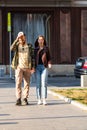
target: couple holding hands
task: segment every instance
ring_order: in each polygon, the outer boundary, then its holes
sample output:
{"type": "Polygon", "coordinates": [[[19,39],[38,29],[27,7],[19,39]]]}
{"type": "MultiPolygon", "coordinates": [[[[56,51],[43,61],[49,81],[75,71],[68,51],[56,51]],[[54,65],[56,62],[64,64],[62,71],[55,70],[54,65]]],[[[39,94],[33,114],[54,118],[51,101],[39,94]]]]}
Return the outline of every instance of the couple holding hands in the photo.
{"type": "Polygon", "coordinates": [[[11,66],[12,66],[13,69],[15,69],[15,73],[16,89],[16,96],[17,100],[16,101],[16,105],[28,105],[28,99],[30,83],[30,78],[31,74],[35,72],[36,80],[36,88],[37,100],[38,100],[37,104],[39,105],[43,104],[45,105],[47,104],[46,100],[47,96],[47,82],[48,72],[48,68],[51,68],[51,59],[49,49],[48,47],[45,39],[44,36],[40,35],[40,37],[39,35],[35,42],[34,46],[33,48],[32,44],[28,44],[26,41],[26,36],[23,32],[19,32],[16,39],[12,44],[10,47],[10,50],[13,51],[14,51],[14,55],[11,66]],[[22,80],[24,80],[24,85],[23,94],[22,92],[22,80]],[[23,99],[22,101],[22,97],[23,95],[23,99]]]}

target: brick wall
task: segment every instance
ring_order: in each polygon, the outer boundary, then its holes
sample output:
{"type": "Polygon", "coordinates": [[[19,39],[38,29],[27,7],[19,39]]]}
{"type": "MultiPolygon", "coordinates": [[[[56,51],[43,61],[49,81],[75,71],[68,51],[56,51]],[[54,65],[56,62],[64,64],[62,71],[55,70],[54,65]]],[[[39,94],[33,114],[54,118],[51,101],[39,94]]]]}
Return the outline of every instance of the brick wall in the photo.
{"type": "Polygon", "coordinates": [[[1,11],[0,12],[0,65],[2,62],[2,22],[1,11]]]}
{"type": "Polygon", "coordinates": [[[82,10],[81,13],[81,50],[82,56],[87,56],[87,10],[82,10]]]}

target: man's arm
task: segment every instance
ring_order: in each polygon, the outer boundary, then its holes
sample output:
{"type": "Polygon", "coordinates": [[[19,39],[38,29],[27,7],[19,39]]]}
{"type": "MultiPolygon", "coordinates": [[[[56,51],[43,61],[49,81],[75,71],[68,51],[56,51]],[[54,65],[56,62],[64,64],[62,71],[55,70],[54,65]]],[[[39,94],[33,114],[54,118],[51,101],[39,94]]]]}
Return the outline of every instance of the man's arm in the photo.
{"type": "Polygon", "coordinates": [[[12,44],[10,47],[11,52],[12,51],[15,51],[17,47],[18,43],[18,39],[16,39],[12,44]]]}

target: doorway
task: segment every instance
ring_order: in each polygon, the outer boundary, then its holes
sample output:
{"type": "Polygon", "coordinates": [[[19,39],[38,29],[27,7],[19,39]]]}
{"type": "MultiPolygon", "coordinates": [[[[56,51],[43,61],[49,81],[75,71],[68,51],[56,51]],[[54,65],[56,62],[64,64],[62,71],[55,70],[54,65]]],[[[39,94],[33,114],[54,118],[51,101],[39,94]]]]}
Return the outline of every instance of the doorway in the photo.
{"type": "Polygon", "coordinates": [[[50,21],[49,23],[50,16],[45,13],[41,14],[24,13],[23,13],[14,13],[12,16],[12,26],[13,24],[12,29],[12,39],[14,40],[16,37],[19,31],[23,31],[26,35],[27,41],[28,43],[32,43],[33,46],[36,39],[38,36],[39,35],[44,35],[48,43],[50,42],[50,37],[49,39],[50,35],[50,25],[49,27],[50,21]]]}

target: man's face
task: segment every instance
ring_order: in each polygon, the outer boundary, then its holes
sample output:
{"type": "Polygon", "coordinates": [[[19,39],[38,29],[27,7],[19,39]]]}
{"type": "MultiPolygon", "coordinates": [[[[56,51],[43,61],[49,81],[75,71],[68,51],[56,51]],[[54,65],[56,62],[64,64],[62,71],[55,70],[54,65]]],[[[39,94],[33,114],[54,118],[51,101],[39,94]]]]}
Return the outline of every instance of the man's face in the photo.
{"type": "Polygon", "coordinates": [[[21,44],[25,44],[26,40],[25,36],[23,34],[22,36],[18,38],[19,40],[20,45],[21,44]]]}

